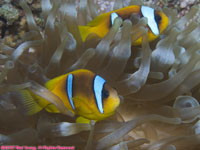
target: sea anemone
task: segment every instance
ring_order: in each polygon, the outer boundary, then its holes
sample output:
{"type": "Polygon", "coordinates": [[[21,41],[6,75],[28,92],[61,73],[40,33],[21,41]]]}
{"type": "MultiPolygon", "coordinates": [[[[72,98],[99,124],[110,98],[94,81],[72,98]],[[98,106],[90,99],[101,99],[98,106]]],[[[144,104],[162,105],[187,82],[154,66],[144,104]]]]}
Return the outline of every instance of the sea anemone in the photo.
{"type": "MultiPolygon", "coordinates": [[[[90,34],[83,43],[79,31],[78,25],[85,25],[91,20],[99,15],[98,7],[93,0],[82,0],[77,3],[73,0],[41,0],[42,15],[44,20],[44,27],[39,27],[36,23],[29,7],[25,1],[21,0],[20,5],[23,9],[26,16],[29,29],[22,38],[22,42],[16,47],[10,47],[5,44],[3,40],[0,41],[0,63],[1,67],[0,80],[0,145],[51,145],[74,146],[78,149],[95,150],[125,150],[129,149],[146,150],[197,150],[200,142],[199,122],[200,110],[199,102],[200,96],[200,50],[200,29],[199,24],[194,21],[190,21],[198,12],[198,7],[193,6],[188,14],[180,18],[177,18],[177,13],[174,9],[166,8],[161,9],[168,15],[170,21],[168,27],[160,37],[151,43],[148,42],[146,24],[146,18],[142,18],[134,24],[129,20],[115,19],[114,23],[107,35],[101,39],[94,34],[90,34]],[[100,75],[104,78],[116,89],[123,100],[118,109],[115,115],[103,121],[95,122],[91,121],[90,124],[75,123],[71,113],[64,106],[60,99],[44,87],[44,83],[49,79],[80,68],[88,69],[100,75]],[[44,111],[32,116],[25,116],[20,111],[20,107],[11,92],[26,88],[53,103],[59,109],[62,114],[51,114],[44,111]],[[142,36],[142,46],[131,46],[131,40],[136,40],[142,36]],[[119,28],[123,24],[122,29],[119,28]]],[[[121,0],[117,0],[114,4],[113,9],[124,7],[121,0]]],[[[142,2],[133,0],[127,5],[140,4],[144,4],[142,2]]]]}

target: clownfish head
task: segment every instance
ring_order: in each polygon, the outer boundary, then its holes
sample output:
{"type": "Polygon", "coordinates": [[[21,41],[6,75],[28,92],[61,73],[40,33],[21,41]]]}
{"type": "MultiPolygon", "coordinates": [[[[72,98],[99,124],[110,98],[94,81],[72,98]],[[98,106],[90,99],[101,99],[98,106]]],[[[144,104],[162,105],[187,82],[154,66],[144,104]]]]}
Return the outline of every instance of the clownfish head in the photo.
{"type": "MultiPolygon", "coordinates": [[[[136,14],[139,18],[145,17],[147,18],[148,36],[148,41],[151,41],[155,39],[167,28],[168,24],[169,21],[167,16],[161,11],[159,11],[147,6],[139,6],[135,5],[137,6],[131,6],[116,10],[110,13],[110,27],[114,24],[114,20],[118,17],[120,17],[124,20],[126,19],[130,19],[132,14],[136,14]]],[[[141,38],[132,43],[133,45],[137,45],[141,44],[141,40],[142,40],[141,38]]],[[[133,22],[135,22],[135,20],[130,20],[133,22]]]]}
{"type": "Polygon", "coordinates": [[[148,38],[152,40],[148,40],[151,41],[155,39],[167,28],[169,20],[168,19],[168,18],[163,12],[155,10],[152,8],[145,6],[141,6],[141,10],[142,16],[147,18],[148,20],[147,25],[149,29],[148,34],[148,38]]]}
{"type": "Polygon", "coordinates": [[[93,89],[95,97],[93,98],[95,99],[98,110],[96,113],[99,117],[101,119],[103,119],[113,114],[120,103],[120,100],[116,90],[109,85],[103,78],[97,75],[96,75],[94,79],[94,82],[93,89]]]}

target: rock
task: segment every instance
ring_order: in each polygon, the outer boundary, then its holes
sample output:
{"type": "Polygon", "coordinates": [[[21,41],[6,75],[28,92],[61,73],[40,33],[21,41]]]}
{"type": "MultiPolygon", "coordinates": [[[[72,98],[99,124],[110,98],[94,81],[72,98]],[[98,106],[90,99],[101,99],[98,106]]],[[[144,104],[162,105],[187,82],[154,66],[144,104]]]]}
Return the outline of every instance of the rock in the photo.
{"type": "Polygon", "coordinates": [[[18,20],[19,16],[19,11],[10,4],[5,4],[1,7],[0,8],[0,16],[2,16],[7,20],[7,24],[10,25],[12,25],[14,21],[18,20]]]}

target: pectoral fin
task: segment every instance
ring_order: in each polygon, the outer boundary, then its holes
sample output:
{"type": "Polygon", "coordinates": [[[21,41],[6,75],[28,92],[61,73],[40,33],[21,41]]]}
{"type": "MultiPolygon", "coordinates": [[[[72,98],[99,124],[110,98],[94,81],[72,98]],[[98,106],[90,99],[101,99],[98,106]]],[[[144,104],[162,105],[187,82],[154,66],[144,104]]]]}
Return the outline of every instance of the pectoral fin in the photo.
{"type": "Polygon", "coordinates": [[[45,106],[45,110],[52,113],[60,113],[60,112],[54,104],[49,104],[49,106],[48,104],[46,108],[45,106]]]}
{"type": "Polygon", "coordinates": [[[76,120],[76,123],[85,123],[89,124],[90,122],[90,120],[80,116],[80,118],[79,116],[76,120]]]}

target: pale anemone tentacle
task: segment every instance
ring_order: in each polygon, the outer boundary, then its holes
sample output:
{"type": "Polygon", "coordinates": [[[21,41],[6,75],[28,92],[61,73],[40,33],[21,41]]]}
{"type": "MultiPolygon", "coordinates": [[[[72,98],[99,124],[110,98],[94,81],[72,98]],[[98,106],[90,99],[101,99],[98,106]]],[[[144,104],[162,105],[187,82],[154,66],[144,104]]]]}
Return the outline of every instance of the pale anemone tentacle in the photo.
{"type": "Polygon", "coordinates": [[[120,18],[116,18],[113,25],[110,30],[104,38],[100,41],[96,47],[96,51],[95,55],[91,61],[89,63],[91,64],[88,64],[88,68],[93,68],[93,70],[96,70],[100,68],[103,62],[109,51],[111,42],[114,40],[114,36],[115,36],[118,30],[122,23],[122,19],[120,18]],[[100,58],[102,59],[99,59],[100,58]]]}
{"type": "Polygon", "coordinates": [[[86,150],[92,150],[93,149],[92,144],[94,135],[95,121],[91,120],[90,123],[90,132],[87,143],[85,149],[86,150]]]}
{"type": "Polygon", "coordinates": [[[45,40],[37,40],[33,41],[28,41],[21,44],[15,49],[11,56],[10,56],[13,61],[17,61],[19,58],[28,47],[32,47],[41,45],[44,41],[45,40]]]}
{"type": "Polygon", "coordinates": [[[8,71],[14,68],[14,62],[9,60],[5,62],[5,66],[2,70],[2,71],[0,75],[0,83],[2,83],[5,79],[7,75],[8,71]]]}
{"type": "Polygon", "coordinates": [[[27,18],[27,22],[30,29],[30,30],[34,30],[40,32],[40,28],[37,26],[35,21],[33,17],[33,15],[30,9],[27,4],[24,0],[20,0],[20,4],[22,8],[23,8],[26,13],[25,13],[27,18]]]}
{"type": "Polygon", "coordinates": [[[192,122],[198,118],[200,117],[200,107],[199,103],[194,97],[188,96],[178,96],[175,101],[173,105],[173,106],[179,113],[183,123],[188,123],[192,122]]]}
{"type": "Polygon", "coordinates": [[[192,128],[193,129],[195,134],[200,134],[200,120],[198,120],[192,128]]]}
{"type": "Polygon", "coordinates": [[[31,144],[29,145],[35,144],[37,143],[38,135],[36,130],[32,128],[25,128],[27,129],[23,129],[17,132],[7,136],[5,135],[0,134],[0,141],[1,145],[18,145],[16,144],[22,145],[31,144]]]}
{"type": "Polygon", "coordinates": [[[86,25],[87,23],[87,11],[88,1],[87,0],[84,0],[80,1],[78,9],[78,15],[77,13],[78,17],[79,25],[86,25]]]}
{"type": "Polygon", "coordinates": [[[149,74],[148,78],[156,79],[161,80],[164,78],[164,74],[161,72],[155,72],[151,71],[149,74]]]}
{"type": "Polygon", "coordinates": [[[123,24],[122,33],[122,39],[124,39],[120,41],[118,45],[116,45],[114,49],[112,51],[111,55],[112,55],[108,63],[103,70],[102,76],[105,76],[110,77],[106,79],[109,80],[113,81],[117,79],[123,72],[126,66],[128,60],[131,55],[131,39],[130,34],[128,34],[131,30],[131,23],[129,20],[125,20],[123,24]]]}
{"type": "Polygon", "coordinates": [[[178,29],[173,28],[169,34],[169,36],[161,40],[157,43],[156,48],[152,53],[152,65],[151,63],[152,70],[156,71],[160,71],[165,72],[175,61],[175,57],[173,49],[173,47],[177,44],[174,42],[179,33],[177,30],[178,29]]]}
{"type": "Polygon", "coordinates": [[[199,84],[200,84],[200,80],[199,82],[198,79],[200,76],[200,70],[196,71],[192,72],[194,73],[190,73],[192,74],[183,81],[185,82],[183,82],[169,95],[164,98],[162,98],[162,101],[159,101],[157,102],[163,104],[172,100],[176,99],[176,97],[185,93],[186,93],[199,84]]]}
{"type": "Polygon", "coordinates": [[[154,143],[149,146],[148,146],[147,150],[155,150],[167,145],[171,144],[172,143],[174,144],[179,143],[179,145],[177,147],[180,149],[186,148],[190,148],[191,145],[198,145],[199,143],[199,137],[200,135],[190,135],[186,136],[176,136],[168,138],[162,139],[154,143]],[[192,143],[190,144],[187,143],[192,143]]]}
{"type": "Polygon", "coordinates": [[[55,17],[60,5],[59,2],[57,2],[53,1],[53,5],[54,4],[51,10],[50,11],[46,21],[45,28],[45,35],[48,35],[45,38],[45,45],[48,49],[49,50],[45,49],[41,52],[41,55],[46,58],[43,60],[45,63],[49,63],[49,62],[51,58],[52,53],[55,51],[56,47],[60,41],[59,34],[57,31],[57,29],[55,25],[55,17]]]}
{"type": "Polygon", "coordinates": [[[78,27],[77,17],[77,13],[76,9],[75,2],[74,0],[70,0],[67,2],[68,1],[63,1],[61,7],[60,6],[59,10],[61,13],[61,18],[62,20],[67,22],[67,29],[71,31],[71,33],[74,37],[76,40],[76,41],[78,44],[76,55],[79,56],[83,53],[83,49],[81,48],[83,48],[82,41],[78,27]]]}
{"type": "Polygon", "coordinates": [[[51,4],[50,0],[43,0],[41,1],[42,5],[41,3],[42,13],[44,18],[46,21],[46,19],[48,15],[48,14],[52,8],[52,4],[51,4]]]}
{"type": "Polygon", "coordinates": [[[167,145],[162,147],[158,150],[176,150],[176,146],[172,145],[167,145]]]}
{"type": "Polygon", "coordinates": [[[89,131],[90,129],[90,125],[88,124],[75,123],[63,122],[55,123],[50,120],[51,119],[46,116],[40,116],[37,126],[37,131],[38,129],[39,133],[42,137],[47,137],[45,136],[52,137],[60,137],[73,135],[83,131],[89,131]],[[48,132],[48,135],[45,133],[48,132]]]}
{"type": "MultiPolygon", "coordinates": [[[[190,48],[191,45],[193,45],[193,46],[197,44],[198,42],[199,44],[199,40],[198,38],[200,35],[200,27],[198,26],[195,28],[191,27],[191,29],[189,29],[187,28],[184,33],[182,33],[177,37],[178,39],[179,44],[185,48],[190,48]],[[184,34],[186,35],[188,36],[184,36],[184,34]]],[[[193,25],[192,23],[191,25],[193,25]]],[[[195,24],[194,26],[196,26],[195,24]]]]}
{"type": "Polygon", "coordinates": [[[77,61],[72,65],[70,67],[65,73],[72,71],[77,69],[86,68],[86,67],[88,63],[95,55],[96,51],[92,48],[88,49],[87,49],[77,61]]]}
{"type": "Polygon", "coordinates": [[[138,93],[134,94],[133,93],[133,98],[136,99],[138,99],[140,101],[154,101],[165,97],[169,94],[182,83],[185,78],[187,78],[187,77],[193,69],[192,69],[194,65],[198,60],[199,58],[195,54],[194,59],[193,59],[187,64],[186,64],[184,68],[183,68],[173,77],[169,79],[162,82],[150,85],[145,85],[138,93]],[[164,90],[162,90],[166,87],[171,87],[171,88],[164,90]]]}
{"type": "Polygon", "coordinates": [[[14,50],[14,48],[8,46],[2,43],[4,42],[0,40],[0,49],[6,54],[11,54],[14,50]]]}
{"type": "Polygon", "coordinates": [[[91,16],[92,20],[93,19],[99,15],[98,12],[98,10],[97,5],[96,5],[94,0],[87,0],[89,1],[88,6],[89,10],[88,8],[89,12],[90,15],[87,16],[91,16]]]}
{"type": "Polygon", "coordinates": [[[137,126],[144,123],[145,122],[151,120],[155,120],[163,122],[165,122],[173,124],[180,124],[181,122],[180,118],[168,118],[158,115],[146,115],[148,116],[143,116],[127,122],[120,128],[112,133],[100,139],[97,144],[97,149],[102,149],[110,146],[119,142],[120,138],[129,132],[137,126]]]}
{"type": "Polygon", "coordinates": [[[120,88],[118,90],[120,94],[125,95],[126,95],[137,92],[145,83],[149,73],[150,65],[150,60],[151,50],[147,41],[147,39],[146,30],[143,28],[139,31],[143,33],[143,43],[142,41],[143,53],[142,62],[141,62],[139,70],[134,73],[124,80],[120,81],[116,83],[115,82],[115,86],[119,86],[120,88]]]}
{"type": "MultiPolygon", "coordinates": [[[[46,68],[46,72],[47,76],[48,74],[52,74],[50,75],[52,76],[57,73],[59,73],[60,66],[61,60],[63,54],[66,49],[66,47],[67,43],[68,45],[68,50],[67,48],[68,52],[70,48],[75,49],[76,41],[75,41],[73,36],[69,33],[68,34],[67,32],[65,37],[55,51],[51,58],[47,67],[46,68]],[[69,45],[68,43],[69,43],[70,43],[69,45]]],[[[72,49],[71,51],[73,51],[72,49]]]]}
{"type": "Polygon", "coordinates": [[[183,31],[185,28],[185,26],[188,21],[188,19],[189,21],[191,17],[192,19],[192,15],[193,16],[197,13],[198,9],[198,7],[194,6],[193,6],[188,14],[183,17],[177,21],[174,25],[176,27],[181,31],[183,31]]]}
{"type": "Polygon", "coordinates": [[[178,96],[175,101],[173,105],[174,108],[178,109],[182,109],[190,107],[196,107],[200,106],[199,103],[194,97],[190,96],[178,96]]]}

